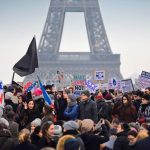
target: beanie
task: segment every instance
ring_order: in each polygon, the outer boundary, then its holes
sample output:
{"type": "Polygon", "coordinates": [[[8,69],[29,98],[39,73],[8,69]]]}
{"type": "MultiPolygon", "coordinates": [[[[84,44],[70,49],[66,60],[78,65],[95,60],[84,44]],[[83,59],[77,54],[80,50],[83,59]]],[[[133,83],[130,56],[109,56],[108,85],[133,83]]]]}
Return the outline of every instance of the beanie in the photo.
{"type": "Polygon", "coordinates": [[[13,111],[13,107],[10,105],[6,105],[4,109],[4,111],[6,114],[10,111],[13,111]]]}
{"type": "Polygon", "coordinates": [[[66,131],[69,130],[78,130],[79,126],[78,123],[77,123],[74,121],[69,121],[65,122],[63,126],[66,131]]]}
{"type": "Polygon", "coordinates": [[[31,122],[31,125],[36,126],[34,127],[40,126],[42,122],[41,119],[37,118],[31,122]]]}
{"type": "Polygon", "coordinates": [[[15,115],[14,111],[9,111],[7,114],[8,121],[9,120],[13,120],[14,115],[15,115]]]}
{"type": "Polygon", "coordinates": [[[7,126],[8,128],[9,126],[9,122],[4,118],[0,118],[0,124],[3,124],[7,126]]]}
{"type": "Polygon", "coordinates": [[[5,95],[5,99],[11,99],[13,95],[11,92],[6,92],[5,95]]]}
{"type": "Polygon", "coordinates": [[[72,101],[70,102],[76,102],[76,96],[73,94],[68,94],[68,98],[72,101]]]}
{"type": "Polygon", "coordinates": [[[88,97],[90,97],[90,92],[87,90],[85,90],[80,93],[83,94],[87,96],[88,97]]]}
{"type": "Polygon", "coordinates": [[[88,132],[92,130],[94,126],[94,124],[93,120],[89,119],[84,119],[81,123],[81,132],[83,133],[84,132],[88,132]]]}
{"type": "Polygon", "coordinates": [[[59,125],[54,125],[55,130],[54,131],[54,135],[57,135],[58,136],[62,134],[62,127],[59,125]]]}

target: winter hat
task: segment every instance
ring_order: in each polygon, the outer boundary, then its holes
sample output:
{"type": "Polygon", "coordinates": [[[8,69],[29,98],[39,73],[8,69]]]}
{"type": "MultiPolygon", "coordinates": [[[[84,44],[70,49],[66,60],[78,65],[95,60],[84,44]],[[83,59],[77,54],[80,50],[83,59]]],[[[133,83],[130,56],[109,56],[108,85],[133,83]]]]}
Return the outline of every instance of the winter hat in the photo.
{"type": "Polygon", "coordinates": [[[92,130],[94,126],[94,124],[93,120],[89,119],[84,119],[81,123],[81,132],[88,132],[92,130]]]}
{"type": "Polygon", "coordinates": [[[103,97],[102,95],[96,95],[95,98],[96,100],[100,100],[104,98],[103,97]]]}
{"type": "Polygon", "coordinates": [[[76,102],[76,96],[73,94],[68,94],[68,98],[72,101],[70,102],[76,102]]]}
{"type": "Polygon", "coordinates": [[[68,121],[66,122],[65,122],[63,126],[65,130],[78,130],[79,128],[78,122],[77,124],[75,121],[68,121]]]}
{"type": "Polygon", "coordinates": [[[80,146],[80,144],[78,140],[76,139],[68,139],[64,144],[64,150],[79,150],[80,146]]]}
{"type": "Polygon", "coordinates": [[[13,111],[13,107],[10,105],[6,105],[4,109],[5,113],[8,113],[9,111],[13,111]]]}
{"type": "Polygon", "coordinates": [[[38,96],[42,95],[42,90],[40,88],[36,88],[38,89],[35,89],[34,93],[32,93],[36,96],[38,96]]]}
{"type": "Polygon", "coordinates": [[[13,120],[14,115],[15,115],[14,111],[9,111],[7,114],[8,121],[9,120],[13,120]]]}
{"type": "Polygon", "coordinates": [[[9,86],[7,89],[7,92],[13,92],[14,91],[14,87],[13,86],[9,86]]]}
{"type": "Polygon", "coordinates": [[[54,135],[57,135],[58,136],[62,134],[62,127],[59,125],[54,125],[55,130],[54,131],[54,135]]]}
{"type": "Polygon", "coordinates": [[[112,98],[111,94],[109,93],[107,93],[104,98],[107,100],[111,100],[112,98]]]}
{"type": "Polygon", "coordinates": [[[37,118],[31,122],[31,125],[34,125],[35,127],[40,126],[42,122],[41,119],[37,118]]]}
{"type": "Polygon", "coordinates": [[[85,90],[80,93],[83,94],[87,96],[88,97],[90,97],[90,92],[87,90],[85,90]]]}
{"type": "Polygon", "coordinates": [[[148,100],[149,102],[150,98],[150,95],[146,94],[145,94],[141,97],[144,99],[148,100]]]}
{"type": "Polygon", "coordinates": [[[11,99],[13,95],[11,92],[6,92],[5,95],[5,99],[11,99]]]}
{"type": "Polygon", "coordinates": [[[8,128],[9,126],[9,122],[4,118],[0,118],[0,124],[3,124],[7,126],[8,128]]]}

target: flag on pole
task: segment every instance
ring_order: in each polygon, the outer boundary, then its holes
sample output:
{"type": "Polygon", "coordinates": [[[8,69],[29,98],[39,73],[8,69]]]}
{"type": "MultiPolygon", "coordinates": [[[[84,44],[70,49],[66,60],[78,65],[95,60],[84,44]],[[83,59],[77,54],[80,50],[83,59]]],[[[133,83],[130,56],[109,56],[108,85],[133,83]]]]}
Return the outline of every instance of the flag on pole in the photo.
{"type": "Polygon", "coordinates": [[[44,88],[41,82],[39,76],[38,78],[39,84],[43,94],[45,102],[49,105],[53,104],[52,103],[52,101],[50,97],[44,88]]]}
{"type": "Polygon", "coordinates": [[[15,72],[22,77],[33,73],[34,71],[35,73],[35,68],[38,68],[38,60],[37,53],[36,40],[34,36],[31,42],[25,55],[14,65],[13,70],[15,72]]]}

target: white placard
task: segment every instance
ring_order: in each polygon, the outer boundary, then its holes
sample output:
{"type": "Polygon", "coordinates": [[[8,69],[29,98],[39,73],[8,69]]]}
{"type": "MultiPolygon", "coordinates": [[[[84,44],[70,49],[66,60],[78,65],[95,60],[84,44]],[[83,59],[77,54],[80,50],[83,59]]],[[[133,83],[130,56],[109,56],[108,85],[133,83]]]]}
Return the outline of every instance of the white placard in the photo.
{"type": "Polygon", "coordinates": [[[105,80],[105,71],[103,70],[101,71],[95,71],[95,80],[105,80]]]}

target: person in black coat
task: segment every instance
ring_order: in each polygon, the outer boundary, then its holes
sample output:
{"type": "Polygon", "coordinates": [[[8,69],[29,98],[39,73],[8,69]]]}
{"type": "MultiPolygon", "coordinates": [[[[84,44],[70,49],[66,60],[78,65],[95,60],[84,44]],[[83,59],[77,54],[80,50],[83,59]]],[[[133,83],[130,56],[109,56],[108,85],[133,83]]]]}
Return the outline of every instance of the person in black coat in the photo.
{"type": "Polygon", "coordinates": [[[29,140],[30,138],[30,131],[28,129],[24,129],[20,131],[18,139],[19,139],[19,144],[13,149],[16,150],[37,150],[37,148],[33,145],[31,144],[29,140]]]}
{"type": "Polygon", "coordinates": [[[38,148],[41,149],[45,147],[51,147],[56,148],[56,142],[53,138],[54,134],[54,123],[52,121],[48,121],[44,124],[43,124],[42,128],[42,132],[43,136],[42,137],[39,141],[39,143],[38,148]]]}
{"type": "Polygon", "coordinates": [[[129,146],[129,150],[135,150],[137,140],[136,136],[137,138],[137,131],[132,130],[128,132],[128,136],[129,146]]]}
{"type": "Polygon", "coordinates": [[[138,142],[137,143],[135,149],[136,150],[149,150],[150,148],[150,136],[146,138],[142,140],[141,140],[138,142]]]}
{"type": "Polygon", "coordinates": [[[135,150],[149,150],[150,148],[150,125],[147,130],[148,130],[149,137],[148,135],[148,137],[141,140],[136,143],[135,150]]]}
{"type": "Polygon", "coordinates": [[[100,148],[100,144],[102,144],[108,141],[109,140],[108,131],[105,125],[105,124],[104,120],[100,121],[98,124],[98,126],[96,126],[95,131],[96,132],[93,132],[94,126],[94,122],[90,119],[84,119],[81,123],[81,134],[80,136],[84,143],[85,149],[86,150],[99,150],[100,148]]]}
{"type": "Polygon", "coordinates": [[[42,135],[42,133],[41,126],[37,126],[34,131],[31,135],[31,144],[36,145],[34,146],[38,147],[40,139],[41,139],[42,135]]]}
{"type": "Polygon", "coordinates": [[[129,146],[128,147],[129,142],[127,138],[127,134],[130,129],[128,125],[129,124],[121,123],[120,123],[117,129],[117,138],[114,144],[113,150],[128,150],[128,148],[129,146]]]}
{"type": "Polygon", "coordinates": [[[67,106],[67,100],[68,96],[67,98],[68,92],[67,94],[64,90],[64,92],[62,91],[58,91],[57,96],[57,97],[54,102],[55,109],[57,117],[57,120],[64,120],[64,112],[67,106]]]}
{"type": "Polygon", "coordinates": [[[100,118],[106,119],[110,121],[111,121],[112,109],[113,108],[108,105],[103,97],[101,92],[99,92],[98,95],[95,96],[95,98],[97,106],[98,116],[98,120],[102,119],[100,118]]]}
{"type": "Polygon", "coordinates": [[[18,140],[14,138],[13,139],[10,131],[6,125],[2,123],[0,123],[0,150],[13,150],[16,145],[18,144],[18,140]]]}
{"type": "Polygon", "coordinates": [[[34,120],[37,118],[41,118],[40,112],[39,111],[36,105],[35,104],[33,99],[31,99],[27,101],[27,104],[25,101],[24,105],[24,109],[22,109],[21,114],[19,118],[19,128],[22,129],[26,127],[28,126],[26,125],[28,125],[34,120]]]}
{"type": "Polygon", "coordinates": [[[79,105],[79,117],[77,117],[81,120],[86,119],[92,119],[96,124],[97,122],[98,116],[97,111],[97,107],[96,102],[90,99],[90,92],[87,90],[83,91],[82,90],[81,97],[81,101],[79,105]]]}

